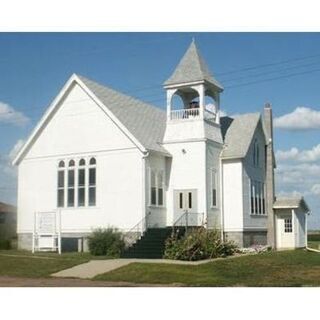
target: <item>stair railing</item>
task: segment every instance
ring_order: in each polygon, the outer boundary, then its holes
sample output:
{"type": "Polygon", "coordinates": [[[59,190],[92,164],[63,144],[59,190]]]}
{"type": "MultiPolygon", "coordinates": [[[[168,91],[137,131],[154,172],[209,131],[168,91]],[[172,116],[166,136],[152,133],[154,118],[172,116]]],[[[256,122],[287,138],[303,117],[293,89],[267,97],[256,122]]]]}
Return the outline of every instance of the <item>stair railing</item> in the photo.
{"type": "Polygon", "coordinates": [[[126,233],[124,239],[125,237],[126,248],[128,248],[135,244],[142,236],[148,227],[148,219],[151,214],[151,212],[148,212],[145,217],[144,217],[126,233]]]}
{"type": "Polygon", "coordinates": [[[193,227],[204,227],[206,224],[205,214],[203,213],[196,213],[188,212],[187,210],[174,222],[172,230],[174,234],[178,228],[181,227],[185,227],[185,231],[187,232],[188,228],[193,227]]]}

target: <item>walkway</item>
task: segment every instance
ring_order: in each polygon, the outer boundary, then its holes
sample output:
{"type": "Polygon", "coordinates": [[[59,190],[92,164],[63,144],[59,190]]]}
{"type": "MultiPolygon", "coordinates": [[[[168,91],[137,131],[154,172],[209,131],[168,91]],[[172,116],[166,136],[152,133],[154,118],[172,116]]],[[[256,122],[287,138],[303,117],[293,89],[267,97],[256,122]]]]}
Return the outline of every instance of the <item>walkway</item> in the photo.
{"type": "Polygon", "coordinates": [[[71,268],[60,271],[51,275],[52,277],[73,278],[90,279],[100,274],[106,273],[119,268],[135,262],[142,263],[161,263],[183,265],[198,265],[210,262],[220,260],[218,259],[213,259],[198,261],[180,261],[161,259],[111,259],[109,260],[92,260],[86,263],[75,266],[71,268]]]}

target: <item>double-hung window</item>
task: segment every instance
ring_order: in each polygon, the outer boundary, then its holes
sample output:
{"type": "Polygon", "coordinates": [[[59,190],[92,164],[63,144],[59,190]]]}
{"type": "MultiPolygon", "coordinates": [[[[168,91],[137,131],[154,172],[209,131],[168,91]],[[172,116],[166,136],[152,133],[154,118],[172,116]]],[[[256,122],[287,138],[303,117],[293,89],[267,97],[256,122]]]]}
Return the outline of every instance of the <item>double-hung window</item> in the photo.
{"type": "Polygon", "coordinates": [[[163,171],[159,171],[151,170],[150,168],[150,180],[149,178],[150,186],[150,205],[155,206],[163,206],[164,204],[164,175],[163,171]]]}
{"type": "Polygon", "coordinates": [[[65,203],[65,165],[64,161],[60,161],[58,167],[58,172],[57,191],[57,205],[59,208],[64,207],[65,203]]]}
{"type": "Polygon", "coordinates": [[[95,158],[91,158],[89,164],[89,206],[95,206],[96,204],[96,160],[95,158]]]}
{"type": "Polygon", "coordinates": [[[74,207],[75,203],[75,162],[74,160],[70,160],[69,162],[68,171],[68,207],[74,207]]]}
{"type": "Polygon", "coordinates": [[[250,180],[250,202],[251,210],[250,210],[252,215],[266,215],[265,200],[265,186],[262,182],[254,180],[250,180]]]}
{"type": "Polygon", "coordinates": [[[86,187],[86,171],[85,164],[86,164],[84,159],[81,159],[79,162],[78,175],[78,206],[80,207],[84,207],[86,202],[86,191],[85,193],[86,187]]]}
{"type": "Polygon", "coordinates": [[[163,173],[164,172],[160,171],[157,176],[157,183],[158,193],[158,197],[157,201],[158,200],[157,204],[160,206],[163,206],[163,173]]]}

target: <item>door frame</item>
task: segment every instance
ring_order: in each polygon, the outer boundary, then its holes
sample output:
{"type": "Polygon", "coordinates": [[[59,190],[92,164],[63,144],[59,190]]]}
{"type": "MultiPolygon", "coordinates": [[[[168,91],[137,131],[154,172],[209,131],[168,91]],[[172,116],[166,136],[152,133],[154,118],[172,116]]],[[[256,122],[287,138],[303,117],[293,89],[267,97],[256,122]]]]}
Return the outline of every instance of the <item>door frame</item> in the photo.
{"type": "Polygon", "coordinates": [[[194,213],[198,213],[198,189],[174,189],[173,192],[173,224],[178,219],[186,212],[194,213]],[[190,193],[192,194],[191,202],[192,202],[191,207],[190,209],[189,200],[189,196],[184,196],[190,193]],[[184,195],[182,200],[183,204],[181,209],[180,205],[180,196],[181,192],[184,195]]]}

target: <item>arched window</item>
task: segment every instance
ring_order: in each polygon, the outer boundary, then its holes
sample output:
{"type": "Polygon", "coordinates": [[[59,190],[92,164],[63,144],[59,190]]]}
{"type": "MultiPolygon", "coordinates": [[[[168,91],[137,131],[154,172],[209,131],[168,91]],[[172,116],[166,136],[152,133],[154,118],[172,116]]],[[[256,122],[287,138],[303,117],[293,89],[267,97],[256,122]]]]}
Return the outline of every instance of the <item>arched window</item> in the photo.
{"type": "Polygon", "coordinates": [[[62,160],[58,162],[57,191],[57,205],[59,208],[68,207],[73,207],[96,206],[96,159],[93,157],[88,160],[82,158],[76,161],[74,159],[68,160],[62,160]]]}
{"type": "Polygon", "coordinates": [[[78,207],[84,207],[86,202],[86,191],[85,193],[86,187],[86,172],[85,163],[86,163],[84,159],[81,159],[79,162],[78,177],[78,207]]]}
{"type": "Polygon", "coordinates": [[[149,181],[150,185],[150,199],[149,201],[150,205],[155,206],[163,206],[164,204],[164,192],[165,178],[164,173],[161,169],[161,171],[157,171],[150,169],[149,181]]]}
{"type": "Polygon", "coordinates": [[[90,164],[89,169],[89,206],[95,206],[96,204],[96,160],[95,158],[91,158],[89,164],[90,164]]]}
{"type": "Polygon", "coordinates": [[[75,203],[75,172],[74,165],[75,167],[75,162],[74,160],[70,160],[69,162],[68,177],[68,189],[67,196],[68,194],[68,199],[67,204],[68,202],[68,207],[74,207],[75,203]]]}
{"type": "Polygon", "coordinates": [[[75,166],[75,161],[74,160],[70,160],[69,163],[69,167],[71,167],[75,166]]]}
{"type": "Polygon", "coordinates": [[[64,161],[60,161],[58,166],[57,185],[57,207],[59,208],[64,207],[65,203],[65,165],[64,161]]]}

